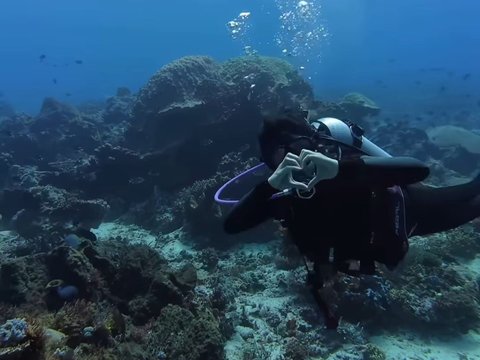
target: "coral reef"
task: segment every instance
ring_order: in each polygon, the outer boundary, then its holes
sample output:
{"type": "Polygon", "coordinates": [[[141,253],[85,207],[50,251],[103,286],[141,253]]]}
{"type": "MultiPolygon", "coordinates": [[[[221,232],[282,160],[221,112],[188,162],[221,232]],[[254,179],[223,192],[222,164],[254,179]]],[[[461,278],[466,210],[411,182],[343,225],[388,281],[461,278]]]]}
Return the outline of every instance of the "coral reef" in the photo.
{"type": "Polygon", "coordinates": [[[27,337],[27,330],[28,326],[27,322],[23,319],[13,319],[9,320],[0,327],[0,345],[3,347],[9,347],[13,345],[16,345],[25,341],[27,337]]]}
{"type": "Polygon", "coordinates": [[[56,239],[67,231],[69,226],[75,225],[87,229],[98,227],[109,208],[108,203],[101,199],[87,200],[80,199],[73,193],[52,186],[51,185],[32,187],[28,190],[3,190],[0,197],[0,210],[3,216],[2,220],[7,223],[21,236],[32,239],[38,239],[39,246],[47,242],[56,243],[51,239],[56,239]]]}
{"type": "Polygon", "coordinates": [[[23,318],[8,319],[4,324],[0,326],[0,359],[4,360],[17,359],[30,359],[34,360],[42,358],[44,344],[43,339],[43,332],[37,324],[33,323],[29,323],[23,318]]]}
{"type": "Polygon", "coordinates": [[[0,99],[0,119],[3,118],[7,118],[11,117],[15,115],[15,112],[13,108],[6,100],[0,99]]]}
{"type": "Polygon", "coordinates": [[[235,86],[236,91],[247,96],[261,107],[265,111],[275,111],[282,107],[295,107],[299,105],[309,109],[313,101],[313,92],[310,86],[290,64],[283,60],[274,58],[258,56],[253,57],[248,56],[232,59],[224,63],[220,71],[221,77],[230,84],[235,86]]]}
{"type": "MultiPolygon", "coordinates": [[[[270,108],[276,109],[280,106],[288,106],[300,101],[307,106],[313,99],[312,90],[290,64],[282,60],[262,57],[249,57],[234,59],[221,64],[208,57],[185,57],[165,66],[150,79],[146,86],[142,88],[132,109],[133,117],[144,136],[143,141],[149,142],[157,148],[163,148],[191,134],[187,129],[194,130],[214,123],[227,122],[238,130],[238,125],[231,116],[250,93],[249,101],[263,109],[270,108]]],[[[247,127],[254,119],[247,117],[241,120],[242,127],[247,127]]]]}
{"type": "MultiPolygon", "coordinates": [[[[419,123],[394,116],[386,118],[374,101],[359,93],[350,93],[337,103],[315,100],[312,89],[293,66],[283,60],[259,56],[241,57],[221,63],[206,56],[185,57],[162,67],[136,95],[122,87],[107,101],[92,102],[75,107],[47,97],[37,117],[17,113],[0,105],[0,305],[0,359],[192,359],[359,359],[382,360],[389,357],[372,336],[401,328],[423,337],[462,336],[480,324],[480,278],[478,274],[479,221],[445,233],[413,239],[407,258],[398,271],[392,273],[380,268],[378,275],[367,277],[340,276],[328,295],[342,319],[338,332],[323,331],[322,317],[305,286],[306,270],[296,248],[281,240],[277,223],[262,225],[250,233],[226,238],[221,227],[226,210],[212,201],[214,193],[224,182],[258,163],[257,131],[265,115],[284,107],[310,109],[310,119],[330,116],[357,121],[366,129],[366,136],[393,155],[413,155],[432,166],[431,184],[446,184],[476,175],[480,165],[473,131],[467,136],[472,140],[462,147],[458,138],[445,149],[445,130],[465,134],[457,129],[435,129],[444,137],[432,139],[432,130],[417,127],[419,123]]],[[[267,176],[266,172],[247,179],[227,195],[237,198],[267,176]]]]}
{"type": "Polygon", "coordinates": [[[428,129],[427,132],[430,140],[436,145],[440,147],[461,147],[470,153],[480,155],[480,135],[461,127],[449,125],[441,126],[428,129]]]}
{"type": "Polygon", "coordinates": [[[3,262],[0,266],[0,301],[6,303],[16,305],[27,303],[42,307],[42,300],[45,287],[49,280],[47,268],[45,263],[46,259],[45,254],[37,254],[29,256],[9,259],[3,262]]]}
{"type": "Polygon", "coordinates": [[[61,154],[65,158],[74,153],[80,148],[87,152],[92,151],[97,144],[96,137],[98,130],[98,124],[87,119],[83,118],[79,111],[75,108],[69,105],[61,103],[52,98],[46,98],[43,103],[41,110],[38,116],[34,118],[29,127],[29,132],[34,135],[35,140],[41,147],[41,153],[43,158],[48,161],[55,159],[61,154]]]}
{"type": "Polygon", "coordinates": [[[345,95],[339,104],[342,107],[347,111],[350,116],[352,121],[356,121],[357,122],[362,121],[365,117],[369,117],[377,115],[380,113],[380,109],[375,102],[364,95],[359,93],[350,93],[345,95]]]}
{"type": "MultiPolygon", "coordinates": [[[[128,245],[123,242],[109,242],[93,245],[87,239],[83,239],[78,249],[62,245],[46,253],[24,256],[2,264],[0,270],[0,302],[20,306],[19,313],[26,317],[51,310],[56,311],[53,317],[44,317],[43,326],[51,332],[56,331],[64,335],[61,343],[72,349],[88,346],[99,346],[109,348],[114,341],[129,341],[128,333],[141,331],[142,326],[149,326],[150,320],[160,316],[170,327],[179,320],[176,315],[164,310],[173,304],[181,311],[189,311],[179,306],[186,306],[188,295],[196,287],[197,277],[195,266],[187,265],[177,270],[169,269],[165,261],[154,250],[144,245],[128,245]],[[74,286],[76,295],[71,297],[71,290],[74,286]],[[35,307],[33,314],[30,305],[35,307]],[[126,323],[125,316],[130,320],[126,323]]],[[[189,359],[200,359],[205,353],[221,355],[223,339],[218,330],[218,323],[207,309],[197,309],[192,304],[187,319],[193,330],[185,337],[199,348],[195,354],[186,346],[181,350],[185,340],[169,340],[161,343],[167,353],[191,353],[189,359]],[[201,336],[195,341],[194,335],[198,337],[197,331],[202,331],[201,336]]],[[[11,347],[13,337],[27,327],[13,327],[18,321],[11,321],[0,330],[3,347],[11,347]]],[[[69,352],[58,346],[50,351],[69,352]]],[[[158,341],[159,337],[155,336],[151,341],[158,341]]]]}
{"type": "MultiPolygon", "coordinates": [[[[455,334],[466,332],[480,323],[480,307],[477,301],[478,295],[478,287],[472,279],[459,273],[446,263],[455,263],[455,257],[462,259],[472,259],[472,253],[467,250],[475,241],[476,235],[470,232],[462,234],[462,230],[447,233],[454,236],[433,236],[427,246],[413,244],[401,273],[393,275],[387,272],[381,277],[354,278],[346,276],[336,285],[338,310],[348,321],[355,322],[360,321],[373,329],[377,327],[384,329],[392,326],[427,330],[455,334]]],[[[471,249],[478,249],[478,245],[473,245],[471,249]]]]}
{"type": "Polygon", "coordinates": [[[154,356],[162,352],[166,358],[191,360],[207,358],[212,360],[219,359],[223,359],[223,347],[224,339],[220,331],[218,322],[210,311],[206,309],[197,309],[195,316],[189,310],[173,305],[169,305],[163,309],[158,319],[152,329],[152,333],[148,340],[150,347],[158,350],[157,354],[151,354],[154,356]]]}
{"type": "Polygon", "coordinates": [[[118,124],[129,120],[130,113],[132,105],[133,105],[134,99],[129,89],[122,87],[117,90],[116,96],[107,99],[104,110],[102,116],[103,121],[108,124],[118,124]]]}

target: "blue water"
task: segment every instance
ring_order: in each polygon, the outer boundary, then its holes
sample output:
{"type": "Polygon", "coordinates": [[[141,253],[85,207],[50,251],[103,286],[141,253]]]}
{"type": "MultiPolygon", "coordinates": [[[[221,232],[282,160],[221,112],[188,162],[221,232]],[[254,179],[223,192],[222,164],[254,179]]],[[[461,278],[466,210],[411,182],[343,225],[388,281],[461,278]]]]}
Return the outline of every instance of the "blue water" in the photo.
{"type": "MultiPolygon", "coordinates": [[[[210,297],[219,305],[219,317],[232,318],[232,323],[224,323],[227,359],[268,358],[247,356],[255,347],[279,360],[292,326],[299,338],[319,354],[326,349],[336,352],[337,346],[363,343],[365,335],[393,358],[444,359],[480,359],[478,327],[468,320],[478,306],[478,290],[474,283],[480,284],[479,221],[472,227],[426,239],[418,238],[411,242],[417,276],[407,273],[394,289],[393,281],[368,283],[365,293],[359,283],[352,282],[345,303],[373,313],[373,326],[367,321],[349,324],[356,307],[345,317],[346,331],[330,337],[320,330],[313,302],[309,303],[300,266],[286,254],[291,250],[276,242],[237,244],[230,240],[214,251],[208,247],[218,239],[217,229],[205,230],[211,224],[220,224],[218,209],[207,203],[212,184],[219,185],[226,175],[242,169],[253,148],[249,145],[238,150],[238,141],[227,144],[222,138],[236,137],[226,121],[217,128],[209,116],[199,127],[189,127],[192,111],[205,112],[200,106],[189,109],[182,103],[160,109],[164,113],[143,123],[143,114],[160,110],[149,104],[132,118],[133,124],[124,129],[132,98],[127,96],[115,98],[103,113],[75,118],[69,108],[45,113],[38,121],[5,121],[0,131],[0,179],[6,188],[11,187],[45,203],[40,212],[15,206],[0,215],[0,259],[7,260],[3,254],[18,254],[18,271],[32,268],[20,258],[25,251],[22,239],[10,236],[10,227],[26,238],[37,231],[42,235],[26,239],[42,251],[44,246],[70,245],[52,258],[85,254],[87,243],[72,233],[73,224],[87,227],[96,214],[76,214],[77,198],[102,197],[112,206],[104,221],[123,215],[115,222],[105,222],[93,234],[79,233],[93,241],[98,234],[100,251],[116,240],[120,248],[105,252],[114,264],[123,253],[127,261],[118,268],[121,275],[110,285],[111,267],[95,272],[85,256],[85,264],[65,262],[67,281],[44,299],[47,306],[87,296],[106,304],[107,295],[124,280],[128,284],[141,272],[141,283],[153,282],[147,289],[127,291],[117,299],[128,306],[130,319],[143,312],[140,298],[145,297],[145,312],[152,305],[152,323],[135,326],[129,319],[126,339],[120,335],[108,348],[92,347],[100,352],[127,348],[128,342],[163,359],[167,350],[156,346],[164,341],[164,333],[152,336],[151,325],[158,320],[157,305],[153,306],[153,283],[160,288],[160,271],[142,260],[154,253],[130,252],[126,242],[148,244],[178,270],[186,262],[202,267],[195,296],[184,302],[193,308],[210,297]],[[392,330],[401,315],[405,315],[406,332],[384,334],[376,327],[390,324],[378,314],[392,315],[392,330]],[[439,336],[454,327],[473,330],[465,336],[448,338],[439,336]],[[164,144],[157,138],[175,121],[172,141],[164,144]],[[81,286],[73,281],[83,270],[71,266],[88,266],[84,273],[88,280],[81,286]],[[419,337],[424,329],[434,329],[432,324],[439,324],[431,339],[419,337]],[[232,355],[243,343],[253,347],[241,350],[242,358],[232,355]],[[222,159],[212,143],[229,152],[222,159]],[[186,128],[186,141],[175,133],[186,128]],[[228,327],[241,324],[232,337],[228,327]],[[64,189],[73,196],[58,200],[64,189]],[[455,296],[462,285],[467,297],[455,296]],[[212,139],[206,136],[207,129],[213,129],[212,139]],[[161,165],[150,168],[153,159],[161,165]],[[145,139],[145,148],[137,144],[145,139]],[[248,341],[239,342],[240,334],[248,341]],[[394,294],[387,298],[387,288],[394,294]]],[[[3,102],[11,103],[16,111],[37,115],[46,96],[77,105],[90,101],[104,101],[124,86],[136,92],[163,66],[185,55],[209,55],[220,62],[249,53],[282,58],[290,62],[312,85],[317,99],[337,101],[348,92],[359,92],[374,100],[382,109],[378,120],[381,125],[393,125],[406,118],[413,120],[394,134],[385,134],[366,121],[373,140],[395,155],[420,155],[432,170],[431,183],[452,184],[478,174],[479,163],[478,152],[471,154],[461,140],[456,148],[441,149],[416,128],[448,123],[480,131],[480,0],[170,0],[1,0],[0,5],[0,122],[3,102]],[[317,32],[318,39],[307,42],[295,41],[282,19],[289,19],[293,12],[298,17],[287,25],[317,32]],[[226,24],[238,19],[240,13],[249,13],[242,34],[234,37],[226,24]],[[312,10],[302,14],[303,3],[312,10]]],[[[19,276],[26,286],[5,286],[0,280],[0,326],[7,317],[31,319],[2,303],[8,292],[27,292],[25,310],[41,304],[36,297],[46,288],[43,282],[34,292],[28,284],[48,278],[48,264],[39,267],[36,276],[19,276]]],[[[110,316],[108,307],[91,307],[99,326],[110,316]]],[[[236,104],[237,113],[224,113],[232,125],[239,114],[249,114],[250,107],[236,104]]],[[[39,321],[47,321],[51,328],[52,313],[43,313],[39,321]]],[[[477,136],[474,132],[448,130],[455,134],[477,136]]],[[[43,257],[35,257],[33,264],[41,263],[43,257]]],[[[259,116],[256,108],[251,122],[259,116]]],[[[260,176],[250,177],[256,184],[260,176]]],[[[83,331],[94,329],[88,324],[83,331]]]]}
{"type": "MultiPolygon", "coordinates": [[[[280,30],[278,7],[273,0],[207,0],[164,1],[152,0],[103,0],[63,1],[17,0],[0,4],[0,90],[18,111],[36,113],[44,96],[53,96],[76,104],[89,100],[102,100],[115,93],[116,87],[127,86],[136,91],[161,66],[181,56],[198,54],[209,55],[221,61],[242,54],[245,43],[252,45],[261,55],[282,56],[282,49],[275,45],[275,36],[280,30]],[[241,40],[233,40],[225,25],[243,11],[251,12],[249,33],[241,40]],[[47,55],[43,62],[38,61],[41,54],[47,55]],[[84,64],[74,64],[75,60],[82,60],[84,64]]],[[[387,1],[381,0],[326,0],[314,2],[322,7],[320,22],[325,25],[328,36],[319,46],[316,54],[302,57],[285,57],[297,66],[305,66],[305,76],[310,77],[320,99],[335,99],[352,90],[364,92],[390,111],[398,111],[431,101],[448,101],[457,106],[474,106],[479,99],[480,74],[478,62],[480,55],[480,26],[478,19],[480,5],[477,1],[425,0],[387,1]],[[462,76],[472,74],[466,82],[462,76]]]]}

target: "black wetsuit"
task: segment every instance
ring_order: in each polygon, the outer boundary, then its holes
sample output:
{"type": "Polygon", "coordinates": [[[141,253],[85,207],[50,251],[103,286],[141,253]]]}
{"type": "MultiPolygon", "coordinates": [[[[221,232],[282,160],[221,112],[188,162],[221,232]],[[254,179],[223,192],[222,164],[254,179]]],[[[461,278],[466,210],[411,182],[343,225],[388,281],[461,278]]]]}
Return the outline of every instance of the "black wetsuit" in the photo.
{"type": "Polygon", "coordinates": [[[301,252],[315,264],[314,271],[309,271],[308,282],[312,293],[324,315],[327,328],[336,330],[339,320],[321,294],[323,280],[318,265],[332,262],[337,270],[352,274],[374,274],[376,261],[393,268],[403,259],[408,249],[408,236],[429,234],[454,228],[480,216],[480,175],[470,183],[438,189],[418,183],[429,175],[428,167],[413,158],[389,158],[363,157],[355,159],[339,161],[339,174],[333,179],[320,182],[316,187],[316,193],[310,200],[291,195],[271,198],[277,191],[266,181],[259,184],[236,205],[225,221],[224,228],[227,233],[237,233],[251,228],[271,218],[279,220],[287,227],[293,240],[301,252]],[[350,271],[350,260],[358,260],[359,267],[354,272],[350,271]],[[391,191],[392,187],[399,190],[401,200],[391,191]],[[404,231],[398,231],[399,223],[404,231]],[[391,207],[393,201],[398,205],[391,207]],[[332,248],[334,257],[330,257],[332,248]],[[401,204],[402,211],[398,213],[401,204]]]}
{"type": "MultiPolygon", "coordinates": [[[[329,251],[333,248],[339,261],[350,259],[372,259],[368,245],[374,232],[382,234],[384,245],[382,249],[389,249],[390,234],[392,218],[378,202],[378,197],[383,197],[388,202],[388,197],[384,196],[387,188],[399,185],[403,191],[405,203],[405,228],[407,235],[424,235],[454,228],[480,216],[480,176],[471,182],[466,184],[443,188],[435,188],[418,183],[426,178],[429,173],[428,167],[416,159],[405,157],[384,158],[363,156],[359,159],[339,161],[339,174],[333,179],[320,182],[316,187],[316,193],[312,199],[304,199],[290,195],[275,198],[271,198],[277,191],[269,185],[267,181],[261,183],[245,196],[226,218],[224,228],[227,233],[237,233],[251,228],[271,218],[281,220],[289,230],[292,238],[302,253],[314,261],[328,261],[329,251]]],[[[373,260],[379,261],[379,254],[375,254],[373,260]]]]}

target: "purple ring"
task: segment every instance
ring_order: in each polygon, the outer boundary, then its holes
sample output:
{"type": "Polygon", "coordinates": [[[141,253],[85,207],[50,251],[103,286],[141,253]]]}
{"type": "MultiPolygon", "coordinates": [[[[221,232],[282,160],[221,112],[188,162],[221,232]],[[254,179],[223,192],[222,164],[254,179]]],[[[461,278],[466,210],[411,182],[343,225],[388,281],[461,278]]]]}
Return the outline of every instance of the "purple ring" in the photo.
{"type": "MultiPolygon", "coordinates": [[[[214,196],[216,202],[222,205],[235,205],[241,200],[235,199],[229,200],[220,198],[223,192],[230,185],[234,182],[262,167],[267,166],[263,162],[250,168],[236,176],[228,181],[217,190],[214,196]]],[[[288,190],[280,191],[272,195],[271,199],[279,198],[280,197],[293,194],[293,189],[288,190]]]]}
{"type": "Polygon", "coordinates": [[[232,200],[222,199],[221,196],[224,190],[230,186],[230,185],[243,177],[248,175],[256,170],[265,166],[267,164],[263,163],[258,164],[254,166],[255,167],[250,168],[231,179],[219,188],[215,194],[214,198],[216,202],[222,205],[233,205],[237,204],[240,200],[232,200]]]}

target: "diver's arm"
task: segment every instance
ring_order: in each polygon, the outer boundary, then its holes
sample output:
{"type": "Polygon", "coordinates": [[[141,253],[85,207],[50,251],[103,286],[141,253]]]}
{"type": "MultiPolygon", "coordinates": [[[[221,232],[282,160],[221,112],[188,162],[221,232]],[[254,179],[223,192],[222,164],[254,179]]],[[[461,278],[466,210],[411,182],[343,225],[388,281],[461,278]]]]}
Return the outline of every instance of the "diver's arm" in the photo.
{"type": "Polygon", "coordinates": [[[351,184],[371,186],[381,186],[406,185],[416,183],[421,181],[428,177],[430,171],[428,166],[422,162],[414,158],[408,157],[381,157],[363,156],[358,159],[339,161],[339,167],[337,176],[335,177],[335,181],[347,182],[351,184]]]}
{"type": "Polygon", "coordinates": [[[258,185],[239,202],[228,216],[224,224],[224,230],[228,233],[237,233],[251,228],[263,222],[272,216],[273,212],[270,208],[271,203],[270,198],[276,193],[288,190],[295,189],[307,190],[307,185],[297,181],[293,177],[293,171],[302,171],[299,157],[288,152],[282,161],[267,181],[262,182],[258,185]]]}
{"type": "Polygon", "coordinates": [[[226,233],[233,234],[247,230],[256,226],[273,216],[269,208],[270,205],[269,200],[278,191],[270,185],[268,181],[264,181],[256,186],[254,189],[244,196],[228,215],[224,223],[224,229],[226,233]]]}

